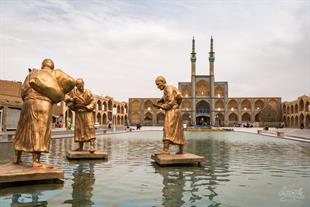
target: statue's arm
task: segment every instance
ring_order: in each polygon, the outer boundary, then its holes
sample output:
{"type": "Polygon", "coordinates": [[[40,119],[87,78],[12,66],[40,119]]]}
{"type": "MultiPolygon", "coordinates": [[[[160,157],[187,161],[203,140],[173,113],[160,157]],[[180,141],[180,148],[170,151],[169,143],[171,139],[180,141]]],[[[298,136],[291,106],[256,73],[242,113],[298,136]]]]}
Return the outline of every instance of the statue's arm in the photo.
{"type": "Polygon", "coordinates": [[[94,97],[90,91],[89,90],[87,91],[90,101],[89,103],[86,107],[87,111],[91,111],[95,110],[96,106],[96,103],[94,97]]]}
{"type": "Polygon", "coordinates": [[[30,75],[30,73],[25,79],[22,85],[21,90],[21,96],[23,100],[24,100],[24,99],[26,96],[28,92],[28,91],[31,87],[29,83],[30,75]]]}
{"type": "Polygon", "coordinates": [[[161,106],[162,109],[166,110],[170,110],[176,103],[176,97],[174,93],[172,88],[170,88],[167,91],[166,95],[165,93],[165,100],[166,100],[161,106]]]}

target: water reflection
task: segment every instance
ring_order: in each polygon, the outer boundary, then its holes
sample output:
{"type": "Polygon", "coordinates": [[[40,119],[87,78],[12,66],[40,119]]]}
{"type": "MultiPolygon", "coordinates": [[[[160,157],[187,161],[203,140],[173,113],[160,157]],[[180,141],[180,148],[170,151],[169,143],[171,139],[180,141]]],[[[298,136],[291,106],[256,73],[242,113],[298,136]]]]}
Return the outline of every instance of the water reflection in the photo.
{"type": "MultiPolygon", "coordinates": [[[[30,189],[30,186],[21,186],[22,190],[15,188],[11,190],[0,188],[0,206],[22,206],[28,202],[30,206],[96,206],[176,206],[180,207],[197,206],[230,206],[251,207],[258,206],[262,207],[277,206],[287,207],[291,206],[308,207],[310,202],[309,194],[310,190],[310,145],[306,143],[294,142],[286,140],[243,133],[228,132],[216,133],[187,133],[186,151],[206,157],[201,167],[193,166],[160,168],[156,165],[152,165],[150,157],[152,153],[162,147],[162,132],[141,132],[135,133],[108,135],[98,137],[98,149],[109,151],[109,159],[100,163],[92,161],[68,161],[65,156],[66,151],[72,149],[74,143],[73,139],[52,139],[50,153],[43,155],[42,161],[65,170],[65,182],[62,190],[48,190],[40,189],[40,185],[33,185],[35,189],[30,189]],[[281,197],[283,189],[288,190],[302,189],[304,195],[303,199],[295,200],[288,200],[295,197],[281,197]],[[285,202],[280,200],[285,198],[285,202]]],[[[0,143],[0,162],[5,163],[10,161],[13,155],[11,143],[0,143]]],[[[31,161],[31,154],[25,153],[24,158],[25,162],[31,161]]]]}
{"type": "Polygon", "coordinates": [[[95,177],[94,170],[95,162],[97,161],[87,160],[83,161],[79,161],[79,163],[75,169],[74,168],[72,175],[73,177],[72,182],[73,180],[72,189],[72,198],[71,200],[67,200],[63,203],[67,204],[71,204],[72,207],[89,207],[94,205],[94,203],[92,200],[93,192],[93,186],[95,183],[95,177]]]}
{"type": "MultiPolygon", "coordinates": [[[[6,197],[6,199],[11,199],[11,203],[10,206],[13,207],[25,207],[36,206],[45,207],[49,204],[43,196],[44,192],[47,191],[51,191],[58,190],[62,189],[64,185],[62,181],[58,181],[57,183],[43,184],[45,183],[43,180],[41,184],[31,185],[27,186],[27,188],[23,187],[25,186],[11,187],[7,187],[0,190],[0,197],[6,197]]],[[[40,183],[40,181],[37,182],[40,183]]]]}
{"type": "Polygon", "coordinates": [[[11,207],[31,207],[29,206],[36,207],[47,207],[48,202],[46,201],[40,201],[39,198],[39,193],[36,193],[31,195],[31,201],[29,202],[25,202],[23,201],[25,197],[23,195],[19,194],[13,194],[12,198],[12,202],[11,207]]]}
{"type": "Polygon", "coordinates": [[[190,203],[195,206],[220,206],[221,204],[217,198],[218,194],[217,187],[221,183],[230,182],[229,175],[229,148],[225,142],[217,140],[208,140],[208,141],[200,139],[194,139],[189,142],[185,151],[204,156],[206,160],[202,163],[202,167],[194,166],[177,166],[161,167],[154,163],[155,173],[159,173],[163,177],[162,200],[162,206],[168,207],[173,206],[185,206],[190,203]]]}

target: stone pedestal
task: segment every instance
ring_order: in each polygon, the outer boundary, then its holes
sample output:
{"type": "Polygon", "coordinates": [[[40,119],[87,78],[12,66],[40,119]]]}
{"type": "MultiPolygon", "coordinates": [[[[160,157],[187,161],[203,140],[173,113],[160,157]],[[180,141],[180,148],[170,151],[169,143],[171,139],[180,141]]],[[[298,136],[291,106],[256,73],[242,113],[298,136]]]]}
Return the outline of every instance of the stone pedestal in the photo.
{"type": "Polygon", "coordinates": [[[88,152],[90,151],[68,151],[66,155],[67,158],[70,159],[107,159],[108,157],[108,153],[106,152],[100,151],[96,151],[93,153],[88,152]]]}
{"type": "Polygon", "coordinates": [[[188,153],[180,154],[156,154],[156,153],[151,156],[151,157],[157,164],[162,165],[171,165],[192,164],[196,164],[200,165],[200,164],[204,159],[204,157],[188,153]]]}
{"type": "Polygon", "coordinates": [[[0,164],[0,185],[4,185],[8,183],[19,182],[37,181],[44,180],[48,180],[63,179],[64,177],[64,172],[62,169],[58,169],[51,166],[51,168],[35,168],[31,166],[23,165],[17,165],[10,163],[6,163],[8,164],[0,164]]]}

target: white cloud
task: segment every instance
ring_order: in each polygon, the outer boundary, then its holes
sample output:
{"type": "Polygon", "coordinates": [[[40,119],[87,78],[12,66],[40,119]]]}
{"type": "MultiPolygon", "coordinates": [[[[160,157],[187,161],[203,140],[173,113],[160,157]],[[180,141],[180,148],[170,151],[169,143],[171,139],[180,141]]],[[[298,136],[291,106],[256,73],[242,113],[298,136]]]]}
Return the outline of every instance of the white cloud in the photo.
{"type": "Polygon", "coordinates": [[[75,77],[83,77],[87,87],[97,94],[109,95],[122,100],[132,97],[154,97],[162,95],[154,85],[154,78],[159,74],[165,75],[170,83],[176,85],[178,81],[190,81],[190,66],[189,55],[191,47],[191,36],[195,35],[197,43],[197,70],[199,74],[208,74],[208,52],[210,35],[214,35],[216,55],[216,80],[229,80],[229,96],[281,96],[286,100],[310,92],[309,29],[309,4],[305,1],[265,1],[248,3],[244,1],[222,1],[218,3],[211,1],[55,1],[29,1],[26,5],[25,1],[10,1],[2,0],[0,10],[0,77],[6,79],[23,80],[27,73],[27,67],[39,67],[41,60],[46,57],[53,58],[56,65],[75,77]]]}

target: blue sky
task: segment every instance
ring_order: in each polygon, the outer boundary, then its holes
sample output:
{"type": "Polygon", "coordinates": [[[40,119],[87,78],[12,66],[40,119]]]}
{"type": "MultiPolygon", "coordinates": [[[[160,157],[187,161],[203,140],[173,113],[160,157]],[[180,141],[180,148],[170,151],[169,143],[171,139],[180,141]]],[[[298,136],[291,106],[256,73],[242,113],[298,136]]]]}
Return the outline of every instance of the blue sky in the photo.
{"type": "Polygon", "coordinates": [[[310,93],[310,2],[305,0],[268,1],[264,0],[248,1],[206,1],[199,0],[177,1],[173,0],[167,1],[140,0],[122,1],[36,1],[0,0],[0,79],[18,80],[22,82],[27,74],[27,68],[38,68],[43,58],[48,57],[52,58],[56,66],[76,78],[80,77],[84,78],[86,86],[96,94],[113,96],[117,99],[126,101],[130,97],[159,97],[162,93],[154,86],[154,78],[160,74],[165,76],[170,84],[176,85],[180,81],[190,81],[190,56],[192,35],[196,38],[197,66],[197,74],[208,74],[208,53],[210,35],[214,36],[215,62],[215,75],[216,81],[229,81],[229,96],[280,96],[285,100],[292,100],[301,95],[310,93]]]}

